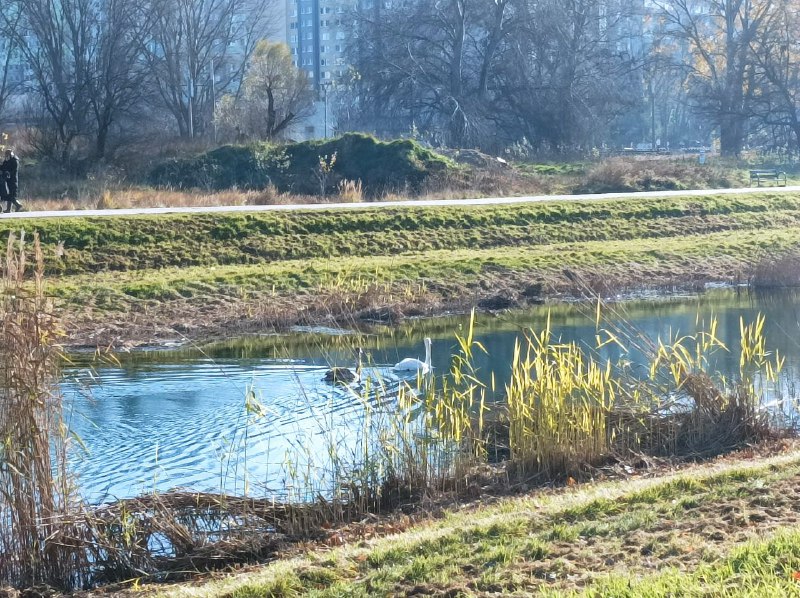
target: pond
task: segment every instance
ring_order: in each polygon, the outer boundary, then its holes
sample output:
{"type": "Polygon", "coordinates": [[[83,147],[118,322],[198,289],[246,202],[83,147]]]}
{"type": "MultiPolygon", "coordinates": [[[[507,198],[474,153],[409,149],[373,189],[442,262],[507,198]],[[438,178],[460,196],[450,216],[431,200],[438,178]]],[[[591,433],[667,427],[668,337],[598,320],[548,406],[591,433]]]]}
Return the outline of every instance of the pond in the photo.
{"type": "MultiPolygon", "coordinates": [[[[319,463],[346,452],[351,456],[358,451],[358,434],[365,411],[364,399],[349,387],[323,382],[323,376],[331,365],[354,367],[352,349],[356,342],[364,346],[369,359],[364,373],[372,389],[366,398],[374,409],[394,409],[391,401],[402,381],[392,370],[392,365],[406,356],[424,358],[423,337],[433,338],[432,363],[435,373],[445,375],[458,348],[454,335],[465,334],[469,315],[407,322],[396,328],[377,328],[361,340],[324,330],[306,330],[181,349],[142,351],[119,356],[119,363],[90,363],[80,355],[64,371],[63,391],[70,430],[81,441],[73,443],[71,462],[84,496],[93,503],[178,488],[268,495],[319,475],[319,463]]],[[[793,395],[800,357],[800,296],[797,292],[761,294],[726,290],[699,295],[617,303],[607,308],[604,318],[609,325],[623,321],[638,335],[666,340],[680,334],[690,334],[716,316],[719,337],[732,350],[718,357],[713,367],[731,377],[737,372],[740,318],[750,321],[765,313],[767,346],[787,357],[781,386],[793,395]]],[[[516,340],[528,329],[541,330],[549,320],[556,337],[595,345],[595,315],[593,306],[561,304],[521,312],[477,315],[476,338],[487,352],[476,351],[474,361],[481,378],[501,389],[508,378],[516,340]]],[[[602,355],[614,361],[623,358],[635,364],[644,361],[642,353],[609,345],[602,355]]]]}

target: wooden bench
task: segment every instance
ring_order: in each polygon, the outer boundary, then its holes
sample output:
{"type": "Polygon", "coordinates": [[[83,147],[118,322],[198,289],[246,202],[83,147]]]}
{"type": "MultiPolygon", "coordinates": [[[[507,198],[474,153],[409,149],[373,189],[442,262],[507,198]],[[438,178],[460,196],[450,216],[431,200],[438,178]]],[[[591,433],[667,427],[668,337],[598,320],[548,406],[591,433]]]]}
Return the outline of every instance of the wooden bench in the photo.
{"type": "Polygon", "coordinates": [[[786,173],[784,172],[780,172],[774,169],[762,169],[760,170],[750,170],[750,186],[755,181],[758,187],[760,187],[762,181],[774,181],[776,186],[787,186],[786,173]]]}

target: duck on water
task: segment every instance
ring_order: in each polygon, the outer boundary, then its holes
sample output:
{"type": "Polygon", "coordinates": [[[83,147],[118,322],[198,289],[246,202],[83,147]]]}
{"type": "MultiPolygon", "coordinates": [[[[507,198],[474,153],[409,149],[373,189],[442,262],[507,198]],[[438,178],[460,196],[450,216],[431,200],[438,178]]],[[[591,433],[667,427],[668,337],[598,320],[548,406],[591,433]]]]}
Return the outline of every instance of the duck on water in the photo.
{"type": "Polygon", "coordinates": [[[355,370],[354,371],[346,367],[333,367],[325,373],[323,380],[330,383],[336,383],[349,384],[361,381],[363,354],[363,349],[359,347],[358,349],[354,350],[356,362],[355,370]]]}

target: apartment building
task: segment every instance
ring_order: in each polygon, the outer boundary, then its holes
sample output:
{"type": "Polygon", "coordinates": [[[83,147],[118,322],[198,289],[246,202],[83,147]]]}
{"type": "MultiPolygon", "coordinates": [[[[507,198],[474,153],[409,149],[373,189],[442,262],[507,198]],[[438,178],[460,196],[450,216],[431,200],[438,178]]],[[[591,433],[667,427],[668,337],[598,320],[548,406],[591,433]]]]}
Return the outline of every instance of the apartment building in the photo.
{"type": "Polygon", "coordinates": [[[349,37],[352,33],[352,17],[351,12],[356,0],[287,0],[287,41],[292,51],[297,66],[307,71],[317,91],[341,77],[346,69],[344,54],[349,37]]]}
{"type": "Polygon", "coordinates": [[[303,139],[331,136],[335,131],[336,125],[331,108],[336,92],[335,84],[346,72],[345,50],[353,30],[352,10],[357,0],[286,0],[286,26],[287,40],[297,67],[307,72],[317,95],[315,113],[299,127],[291,132],[292,138],[303,139]]]}

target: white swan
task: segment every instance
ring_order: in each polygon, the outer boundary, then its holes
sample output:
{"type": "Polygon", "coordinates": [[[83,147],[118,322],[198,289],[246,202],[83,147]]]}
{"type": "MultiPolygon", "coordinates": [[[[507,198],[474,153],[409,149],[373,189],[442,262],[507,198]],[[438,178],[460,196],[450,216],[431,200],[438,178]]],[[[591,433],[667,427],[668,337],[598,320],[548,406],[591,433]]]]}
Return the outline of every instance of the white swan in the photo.
{"type": "Polygon", "coordinates": [[[355,373],[348,368],[344,367],[334,367],[327,371],[323,379],[325,382],[349,384],[354,382],[359,383],[361,382],[362,371],[363,349],[359,347],[355,352],[356,360],[356,364],[355,373]]]}
{"type": "Polygon", "coordinates": [[[414,358],[406,358],[393,366],[394,371],[403,372],[419,372],[423,374],[429,373],[431,369],[431,339],[427,336],[424,340],[426,353],[424,362],[414,358]]]}

